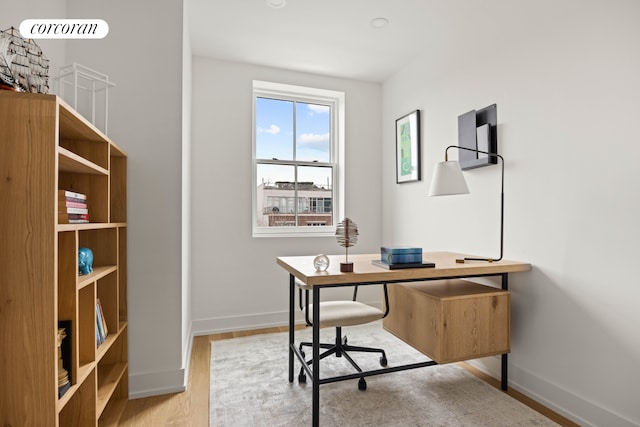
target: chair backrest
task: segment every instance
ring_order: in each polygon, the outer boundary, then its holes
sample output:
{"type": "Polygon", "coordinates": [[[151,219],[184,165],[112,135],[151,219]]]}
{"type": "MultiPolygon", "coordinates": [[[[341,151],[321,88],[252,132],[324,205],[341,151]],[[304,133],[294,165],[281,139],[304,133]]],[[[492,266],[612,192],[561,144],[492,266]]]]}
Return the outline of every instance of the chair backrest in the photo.
{"type": "MultiPolygon", "coordinates": [[[[308,285],[297,279],[295,279],[296,286],[298,286],[299,290],[299,309],[305,313],[305,321],[308,326],[313,325],[309,318],[309,313],[310,297],[309,292],[313,289],[313,285],[308,285]],[[303,290],[304,292],[304,307],[303,304],[303,290]]],[[[387,316],[389,312],[389,303],[387,287],[387,283],[382,283],[384,299],[385,309],[384,315],[382,316],[383,318],[387,316]]],[[[353,294],[352,301],[357,301],[358,285],[354,284],[353,286],[354,290],[353,294]]]]}

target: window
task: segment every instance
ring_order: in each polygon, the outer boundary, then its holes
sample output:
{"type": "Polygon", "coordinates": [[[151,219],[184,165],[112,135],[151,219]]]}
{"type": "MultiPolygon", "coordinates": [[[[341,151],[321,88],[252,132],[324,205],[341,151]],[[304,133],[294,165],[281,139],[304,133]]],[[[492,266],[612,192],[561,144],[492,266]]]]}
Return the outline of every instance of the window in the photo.
{"type": "Polygon", "coordinates": [[[343,215],[344,207],[343,191],[344,169],[344,93],[333,91],[258,81],[253,81],[254,112],[253,117],[253,236],[290,236],[335,235],[335,226],[343,215]]]}

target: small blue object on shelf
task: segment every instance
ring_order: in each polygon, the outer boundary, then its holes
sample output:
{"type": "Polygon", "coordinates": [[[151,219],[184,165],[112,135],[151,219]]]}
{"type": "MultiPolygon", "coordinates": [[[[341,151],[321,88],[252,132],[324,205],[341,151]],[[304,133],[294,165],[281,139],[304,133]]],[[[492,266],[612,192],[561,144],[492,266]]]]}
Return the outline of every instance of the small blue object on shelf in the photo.
{"type": "Polygon", "coordinates": [[[390,264],[417,264],[422,263],[422,248],[417,247],[395,246],[390,247],[381,247],[381,261],[390,264]]]}
{"type": "Polygon", "coordinates": [[[84,248],[79,248],[78,253],[78,269],[80,275],[86,275],[90,274],[93,270],[93,261],[94,257],[91,249],[83,247],[84,248]]]}

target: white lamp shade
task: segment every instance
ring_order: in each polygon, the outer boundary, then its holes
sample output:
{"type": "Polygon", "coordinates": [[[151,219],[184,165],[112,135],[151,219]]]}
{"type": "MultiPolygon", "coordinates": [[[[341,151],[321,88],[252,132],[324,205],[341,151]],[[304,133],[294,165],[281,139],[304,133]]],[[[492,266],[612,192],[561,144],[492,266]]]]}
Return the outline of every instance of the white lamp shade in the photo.
{"type": "Polygon", "coordinates": [[[433,175],[429,192],[429,196],[436,196],[462,194],[470,193],[458,161],[444,161],[436,164],[433,175]]]}

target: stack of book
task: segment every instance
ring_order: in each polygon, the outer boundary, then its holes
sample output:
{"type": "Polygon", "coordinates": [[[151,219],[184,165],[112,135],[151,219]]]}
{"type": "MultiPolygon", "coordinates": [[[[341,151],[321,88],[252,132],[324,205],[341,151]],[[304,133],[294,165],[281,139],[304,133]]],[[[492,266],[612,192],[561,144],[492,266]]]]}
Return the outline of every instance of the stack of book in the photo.
{"type": "Polygon", "coordinates": [[[381,247],[381,261],[390,264],[401,264],[422,263],[422,248],[414,247],[381,247]]]}
{"type": "Polygon", "coordinates": [[[107,337],[108,333],[107,325],[105,320],[103,311],[101,305],[99,298],[96,303],[96,335],[97,347],[104,343],[107,337]]]}
{"type": "Polygon", "coordinates": [[[85,194],[64,190],[58,190],[58,224],[68,224],[89,223],[89,217],[87,201],[87,197],[85,194]]]}
{"type": "Polygon", "coordinates": [[[389,269],[411,268],[426,267],[434,267],[435,264],[428,262],[423,262],[422,255],[422,248],[418,247],[398,246],[389,246],[387,247],[381,247],[381,256],[380,260],[373,260],[374,264],[389,269]]]}

